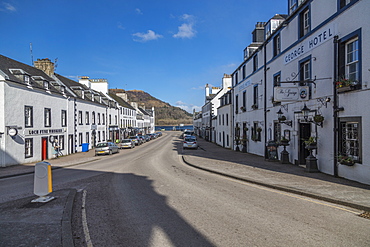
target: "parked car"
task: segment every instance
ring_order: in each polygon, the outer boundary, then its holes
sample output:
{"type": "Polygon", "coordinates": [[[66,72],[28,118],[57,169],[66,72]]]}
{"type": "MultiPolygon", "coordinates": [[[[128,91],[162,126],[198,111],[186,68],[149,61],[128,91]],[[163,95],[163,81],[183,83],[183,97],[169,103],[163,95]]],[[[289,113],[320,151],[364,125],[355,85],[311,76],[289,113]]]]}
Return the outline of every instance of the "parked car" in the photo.
{"type": "Polygon", "coordinates": [[[129,139],[133,140],[136,146],[137,146],[142,144],[142,141],[136,136],[130,136],[129,139]]]}
{"type": "Polygon", "coordinates": [[[140,138],[141,143],[146,143],[146,139],[145,136],[141,135],[138,135],[139,140],[140,138]]]}
{"type": "Polygon", "coordinates": [[[135,146],[135,142],[131,139],[123,139],[118,145],[118,146],[120,149],[127,148],[134,148],[135,146]]]}
{"type": "Polygon", "coordinates": [[[96,145],[95,151],[95,155],[108,154],[110,155],[114,153],[118,153],[119,151],[119,147],[115,144],[112,142],[101,142],[96,145]]]}
{"type": "Polygon", "coordinates": [[[151,140],[152,139],[150,135],[148,133],[147,135],[146,133],[145,138],[147,142],[151,140]]]}
{"type": "Polygon", "coordinates": [[[192,136],[194,135],[194,132],[189,130],[185,130],[181,135],[180,138],[184,139],[186,135],[187,136],[189,135],[192,136]]]}
{"type": "Polygon", "coordinates": [[[188,148],[197,149],[198,147],[197,140],[195,136],[186,136],[185,138],[184,136],[183,147],[184,149],[188,148]]]}

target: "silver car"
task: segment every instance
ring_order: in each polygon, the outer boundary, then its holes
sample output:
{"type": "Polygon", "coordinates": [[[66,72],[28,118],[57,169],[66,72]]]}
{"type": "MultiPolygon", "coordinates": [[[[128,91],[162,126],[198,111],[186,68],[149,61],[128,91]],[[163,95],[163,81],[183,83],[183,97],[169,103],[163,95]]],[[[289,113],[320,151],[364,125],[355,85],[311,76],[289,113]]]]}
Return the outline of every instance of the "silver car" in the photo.
{"type": "Polygon", "coordinates": [[[131,139],[123,139],[118,145],[118,146],[120,149],[125,148],[134,148],[135,146],[135,142],[131,139]]]}
{"type": "Polygon", "coordinates": [[[119,151],[119,149],[117,145],[112,142],[101,142],[96,145],[95,151],[95,155],[108,154],[110,155],[114,153],[118,153],[119,151]]]}
{"type": "Polygon", "coordinates": [[[190,148],[197,149],[198,147],[197,141],[195,136],[185,136],[184,138],[183,145],[183,149],[190,148]]]}

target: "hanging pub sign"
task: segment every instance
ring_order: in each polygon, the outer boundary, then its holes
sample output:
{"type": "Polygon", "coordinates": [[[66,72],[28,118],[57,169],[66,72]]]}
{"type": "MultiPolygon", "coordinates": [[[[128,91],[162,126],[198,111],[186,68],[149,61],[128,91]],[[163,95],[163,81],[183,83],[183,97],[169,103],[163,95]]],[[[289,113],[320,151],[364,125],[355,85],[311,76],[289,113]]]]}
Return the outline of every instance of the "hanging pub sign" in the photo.
{"type": "Polygon", "coordinates": [[[274,101],[304,101],[309,99],[309,87],[307,86],[303,86],[299,87],[275,87],[274,90],[274,101]]]}

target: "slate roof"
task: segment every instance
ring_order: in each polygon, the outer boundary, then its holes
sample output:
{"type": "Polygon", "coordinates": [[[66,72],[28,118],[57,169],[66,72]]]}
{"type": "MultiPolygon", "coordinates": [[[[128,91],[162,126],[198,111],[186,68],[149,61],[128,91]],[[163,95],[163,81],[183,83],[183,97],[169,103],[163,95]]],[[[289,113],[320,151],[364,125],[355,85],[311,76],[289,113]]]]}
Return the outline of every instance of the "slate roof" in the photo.
{"type": "Polygon", "coordinates": [[[17,61],[2,55],[0,55],[0,72],[6,79],[6,80],[14,82],[22,85],[43,90],[58,94],[64,94],[51,84],[55,81],[55,80],[42,71],[36,68],[26,64],[17,61]],[[49,89],[45,89],[41,83],[36,80],[37,78],[45,80],[49,82],[49,89]],[[22,78],[24,74],[30,76],[30,81],[29,79],[30,84],[28,85],[22,78]]]}
{"type": "Polygon", "coordinates": [[[120,97],[118,96],[114,93],[108,93],[108,95],[114,99],[116,101],[122,106],[126,108],[128,108],[132,110],[135,110],[135,108],[130,105],[130,104],[120,97]]]}

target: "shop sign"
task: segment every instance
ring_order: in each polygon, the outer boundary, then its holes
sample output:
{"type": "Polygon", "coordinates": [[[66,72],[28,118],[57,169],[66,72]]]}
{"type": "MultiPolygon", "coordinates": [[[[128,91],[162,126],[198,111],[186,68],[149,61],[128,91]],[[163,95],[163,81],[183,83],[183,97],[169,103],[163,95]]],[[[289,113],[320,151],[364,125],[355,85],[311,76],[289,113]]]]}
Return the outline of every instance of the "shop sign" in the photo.
{"type": "Polygon", "coordinates": [[[301,86],[303,87],[275,87],[274,90],[274,101],[304,101],[309,99],[308,95],[309,91],[309,87],[305,86],[301,86]]]}
{"type": "Polygon", "coordinates": [[[35,135],[42,135],[59,134],[65,132],[64,129],[25,129],[25,134],[26,136],[35,135]]]}

